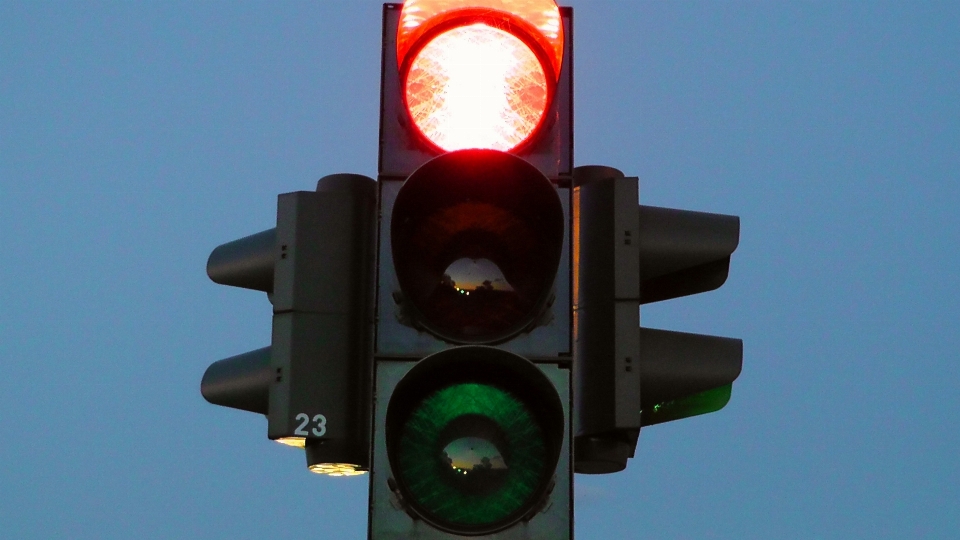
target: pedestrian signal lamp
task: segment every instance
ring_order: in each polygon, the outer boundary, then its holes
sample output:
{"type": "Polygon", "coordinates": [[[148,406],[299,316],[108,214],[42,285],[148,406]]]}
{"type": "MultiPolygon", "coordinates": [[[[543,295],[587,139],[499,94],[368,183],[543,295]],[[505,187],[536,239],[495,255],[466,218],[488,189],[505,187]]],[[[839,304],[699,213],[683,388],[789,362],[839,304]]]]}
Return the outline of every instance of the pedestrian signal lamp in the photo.
{"type": "Polygon", "coordinates": [[[384,6],[379,175],[380,211],[376,329],[374,431],[370,511],[370,538],[430,537],[571,538],[572,532],[570,229],[572,55],[569,41],[572,13],[549,0],[412,0],[384,6]]]}

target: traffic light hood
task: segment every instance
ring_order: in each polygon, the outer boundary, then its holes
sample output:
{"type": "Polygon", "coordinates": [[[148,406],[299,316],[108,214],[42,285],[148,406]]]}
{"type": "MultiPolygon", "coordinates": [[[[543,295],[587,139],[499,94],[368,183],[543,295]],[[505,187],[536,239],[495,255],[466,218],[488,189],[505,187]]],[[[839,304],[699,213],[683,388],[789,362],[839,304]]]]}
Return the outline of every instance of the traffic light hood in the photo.
{"type": "Polygon", "coordinates": [[[209,403],[267,415],[269,406],[269,390],[273,377],[271,366],[270,346],[215,362],[206,369],[201,382],[201,394],[209,403]]]}
{"type": "Polygon", "coordinates": [[[641,237],[640,274],[640,303],[648,303],[710,291],[719,288],[727,279],[731,256],[738,246],[740,225],[739,217],[735,216],[640,205],[639,212],[641,237]]]}
{"type": "Polygon", "coordinates": [[[272,228],[219,246],[209,256],[207,264],[207,275],[215,283],[272,293],[274,285],[274,261],[276,241],[276,229],[272,228]]]}

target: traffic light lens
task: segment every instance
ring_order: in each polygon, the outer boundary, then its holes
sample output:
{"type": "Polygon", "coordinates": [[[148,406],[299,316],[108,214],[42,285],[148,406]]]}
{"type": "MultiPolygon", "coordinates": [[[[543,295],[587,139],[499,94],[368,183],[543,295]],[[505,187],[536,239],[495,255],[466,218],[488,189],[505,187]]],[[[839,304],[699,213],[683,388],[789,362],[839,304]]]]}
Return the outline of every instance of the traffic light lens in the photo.
{"type": "Polygon", "coordinates": [[[407,107],[415,125],[430,142],[445,151],[474,148],[508,151],[514,149],[531,136],[541,122],[548,105],[548,89],[546,71],[537,56],[526,43],[514,35],[483,23],[477,23],[453,28],[439,34],[419,50],[407,70],[405,82],[405,95],[407,107]]]}
{"type": "Polygon", "coordinates": [[[464,150],[439,156],[424,165],[410,176],[397,195],[391,219],[391,239],[394,264],[406,312],[421,327],[448,341],[463,343],[494,343],[515,335],[531,325],[543,311],[552,292],[563,242],[563,210],[556,188],[533,166],[517,156],[491,150],[464,150]]]}
{"type": "Polygon", "coordinates": [[[642,421],[644,426],[657,424],[719,411],[729,402],[732,392],[732,383],[720,387],[675,400],[654,405],[649,411],[644,410],[641,414],[642,421]]]}
{"type": "Polygon", "coordinates": [[[417,506],[434,518],[454,527],[487,527],[509,518],[525,507],[540,486],[549,460],[543,429],[523,402],[509,392],[489,384],[463,383],[446,387],[432,393],[415,406],[402,429],[397,455],[398,473],[417,506]]]}
{"type": "Polygon", "coordinates": [[[525,358],[496,348],[483,346],[464,346],[446,349],[416,362],[397,384],[390,397],[385,420],[386,452],[390,462],[391,475],[386,482],[403,502],[408,512],[432,526],[457,535],[483,535],[495,533],[511,526],[541,508],[552,489],[564,439],[566,415],[555,386],[542,370],[525,358]]]}

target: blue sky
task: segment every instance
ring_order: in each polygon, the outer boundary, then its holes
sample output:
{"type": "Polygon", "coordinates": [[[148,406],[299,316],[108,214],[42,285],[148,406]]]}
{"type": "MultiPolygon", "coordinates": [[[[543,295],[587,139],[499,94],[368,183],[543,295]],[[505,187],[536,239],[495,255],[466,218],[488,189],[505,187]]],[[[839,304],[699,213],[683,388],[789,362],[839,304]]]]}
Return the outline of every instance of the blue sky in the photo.
{"type": "MultiPolygon", "coordinates": [[[[642,325],[743,338],[745,364],[729,405],[719,413],[644,429],[636,457],[623,474],[576,478],[576,538],[845,539],[954,538],[960,528],[960,343],[956,322],[960,316],[960,5],[955,2],[575,2],[576,164],[606,164],[640,177],[642,203],[740,215],[742,237],[726,284],[718,291],[643,308],[642,325]]],[[[321,538],[365,538],[366,480],[321,478],[307,472],[302,454],[266,440],[263,418],[206,404],[197,388],[210,362],[268,344],[270,307],[263,294],[213,285],[203,272],[206,258],[217,244],[273,226],[277,193],[313,188],[318,177],[342,171],[376,175],[381,7],[378,2],[6,2],[0,3],[0,416],[0,532],[8,538],[260,538],[299,535],[321,538]]]]}

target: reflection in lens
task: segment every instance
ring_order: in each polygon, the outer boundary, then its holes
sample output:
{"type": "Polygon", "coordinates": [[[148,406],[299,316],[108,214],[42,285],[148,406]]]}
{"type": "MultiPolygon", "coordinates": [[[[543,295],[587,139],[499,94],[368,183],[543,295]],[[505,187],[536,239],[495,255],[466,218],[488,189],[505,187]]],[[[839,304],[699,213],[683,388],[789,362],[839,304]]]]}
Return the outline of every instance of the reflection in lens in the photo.
{"type": "Polygon", "coordinates": [[[443,274],[442,285],[452,288],[461,294],[468,295],[482,291],[497,291],[514,292],[513,288],[507,281],[499,267],[489,259],[483,258],[477,259],[461,258],[451,264],[443,274]]]}
{"type": "Polygon", "coordinates": [[[506,470],[507,466],[499,449],[490,441],[477,437],[462,437],[448,444],[443,451],[444,459],[456,473],[466,475],[481,473],[485,471],[500,470],[506,470]]]}
{"type": "Polygon", "coordinates": [[[441,460],[449,466],[448,475],[448,481],[462,492],[482,495],[494,493],[503,486],[508,474],[508,469],[504,456],[495,442],[485,437],[479,437],[467,436],[458,438],[446,445],[443,450],[441,460]]]}
{"type": "Polygon", "coordinates": [[[495,470],[507,469],[507,464],[503,462],[503,457],[493,443],[479,437],[461,437],[446,446],[443,450],[444,461],[448,462],[452,470],[464,475],[487,470],[495,470]]]}
{"type": "MultiPolygon", "coordinates": [[[[444,272],[437,286],[428,298],[426,313],[430,318],[444,321],[444,326],[457,329],[463,338],[481,337],[512,326],[530,310],[533,302],[521,296],[508,281],[500,267],[490,259],[462,257],[450,264],[444,272]]],[[[482,248],[475,248],[479,251],[489,251],[482,248]]]]}

